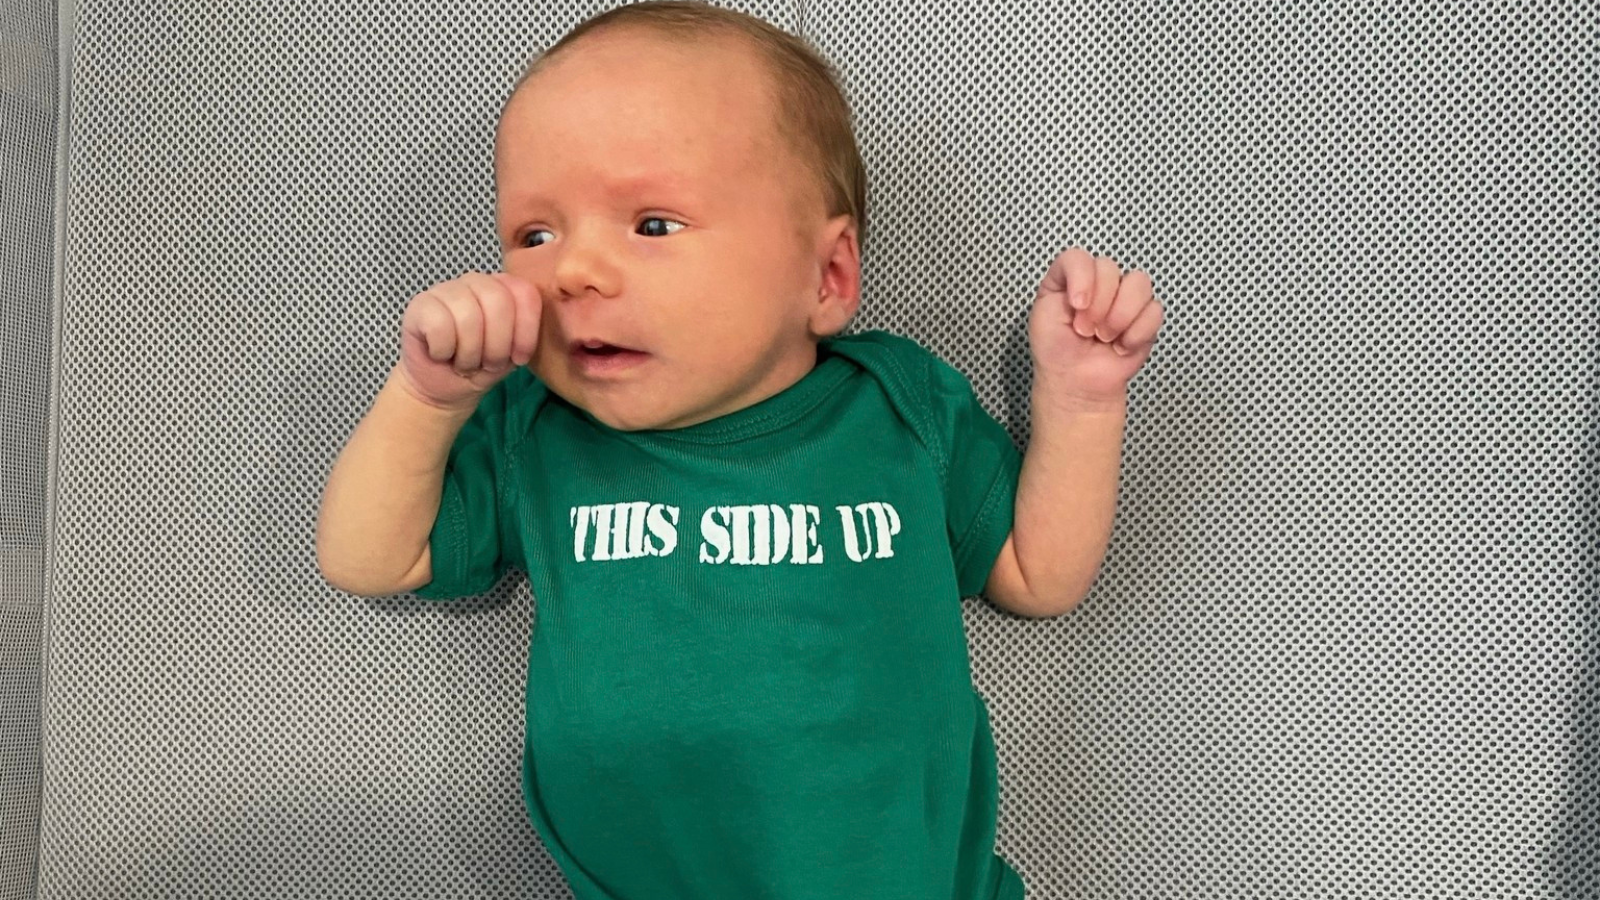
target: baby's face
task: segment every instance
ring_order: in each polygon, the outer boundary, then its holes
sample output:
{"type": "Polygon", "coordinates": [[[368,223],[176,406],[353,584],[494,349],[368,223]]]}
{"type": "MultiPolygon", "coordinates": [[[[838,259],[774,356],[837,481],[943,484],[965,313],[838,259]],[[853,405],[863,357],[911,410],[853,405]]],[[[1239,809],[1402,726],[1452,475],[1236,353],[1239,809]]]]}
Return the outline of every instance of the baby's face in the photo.
{"type": "Polygon", "coordinates": [[[689,50],[634,31],[591,35],[569,48],[523,86],[506,110],[497,142],[497,224],[508,272],[536,284],[542,299],[540,342],[532,366],[549,388],[612,427],[630,429],[686,427],[751,405],[800,379],[815,363],[814,322],[828,220],[820,192],[776,132],[764,68],[736,42],[710,41],[689,50]]]}

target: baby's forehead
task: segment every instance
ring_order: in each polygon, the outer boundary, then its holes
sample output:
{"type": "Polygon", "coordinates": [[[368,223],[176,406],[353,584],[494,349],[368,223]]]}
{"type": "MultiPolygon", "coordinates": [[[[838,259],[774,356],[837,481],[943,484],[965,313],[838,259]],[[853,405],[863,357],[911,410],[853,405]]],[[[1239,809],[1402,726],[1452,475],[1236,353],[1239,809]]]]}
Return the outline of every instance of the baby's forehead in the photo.
{"type": "Polygon", "coordinates": [[[561,133],[575,145],[599,143],[608,151],[622,151],[631,168],[637,159],[641,169],[670,173],[680,163],[684,180],[716,184],[721,166],[797,184],[814,181],[805,146],[782,119],[779,86],[770,76],[771,63],[744,38],[728,38],[711,49],[638,33],[618,36],[588,36],[549,55],[523,79],[501,115],[496,134],[496,179],[501,181],[501,156],[529,164],[551,161],[544,142],[560,148],[565,142],[553,136],[561,133]]]}
{"type": "MultiPolygon", "coordinates": [[[[809,195],[815,180],[809,168],[793,152],[775,151],[756,129],[750,129],[750,140],[742,140],[745,129],[723,127],[717,135],[724,152],[673,152],[661,148],[653,133],[620,119],[618,127],[635,132],[635,139],[624,137],[617,145],[630,145],[640,152],[607,156],[601,160],[542,152],[540,142],[525,132],[513,136],[497,148],[494,176],[498,194],[506,187],[529,187],[533,196],[549,201],[557,195],[555,186],[595,199],[625,204],[648,197],[662,199],[699,197],[733,199],[752,176],[763,182],[787,184],[809,195]],[[502,157],[516,162],[502,165],[502,157]],[[552,181],[561,172],[561,181],[552,181]]],[[[526,192],[516,189],[511,195],[520,197],[526,192]]]]}
{"type": "Polygon", "coordinates": [[[513,97],[526,90],[548,95],[590,90],[593,78],[619,77],[670,90],[674,105],[713,107],[732,90],[758,99],[762,108],[777,104],[787,82],[783,67],[749,37],[706,29],[696,36],[629,25],[586,34],[571,44],[554,48],[530,66],[519,82],[513,97]]]}
{"type": "MultiPolygon", "coordinates": [[[[670,131],[679,133],[696,126],[716,133],[761,136],[773,133],[780,125],[777,105],[765,102],[732,105],[702,96],[687,94],[676,100],[665,116],[671,124],[670,131]]],[[[606,124],[610,133],[629,134],[645,137],[659,136],[663,129],[657,122],[630,115],[628,111],[602,106],[590,106],[584,113],[606,124]]],[[[495,120],[496,138],[538,141],[538,135],[533,133],[520,134],[505,127],[509,119],[520,116],[526,104],[508,103],[495,120]]],[[[581,99],[587,95],[583,88],[561,83],[540,84],[531,83],[521,91],[538,92],[546,99],[581,99]]]]}
{"type": "MultiPolygon", "coordinates": [[[[663,140],[694,140],[709,135],[744,142],[752,139],[772,150],[773,143],[789,143],[776,83],[758,81],[739,71],[706,70],[697,73],[698,80],[618,66],[618,56],[600,57],[580,43],[521,81],[501,112],[495,127],[497,142],[532,144],[549,128],[591,125],[608,135],[663,140]],[[508,120],[521,118],[532,115],[531,127],[506,128],[508,120]],[[567,67],[568,55],[584,53],[592,57],[575,67],[567,67]]],[[[672,50],[683,50],[670,42],[662,45],[672,50]]]]}

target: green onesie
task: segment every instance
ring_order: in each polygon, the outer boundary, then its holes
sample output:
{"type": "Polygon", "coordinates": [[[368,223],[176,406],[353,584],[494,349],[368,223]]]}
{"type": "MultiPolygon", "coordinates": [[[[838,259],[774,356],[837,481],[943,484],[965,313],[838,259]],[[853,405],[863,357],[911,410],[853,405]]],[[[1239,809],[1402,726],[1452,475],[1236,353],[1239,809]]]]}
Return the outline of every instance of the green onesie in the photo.
{"type": "Polygon", "coordinates": [[[527,673],[523,793],[533,824],[580,900],[1022,900],[1023,882],[995,852],[997,761],[984,701],[972,685],[960,598],[981,590],[1011,527],[1020,455],[1004,429],[982,409],[963,375],[905,337],[870,332],[822,342],[817,366],[793,387],[753,406],[685,429],[617,432],[549,392],[524,368],[488,392],[452,447],[431,548],[434,580],[416,593],[442,599],[488,591],[510,565],[525,569],[537,604],[527,673]]]}

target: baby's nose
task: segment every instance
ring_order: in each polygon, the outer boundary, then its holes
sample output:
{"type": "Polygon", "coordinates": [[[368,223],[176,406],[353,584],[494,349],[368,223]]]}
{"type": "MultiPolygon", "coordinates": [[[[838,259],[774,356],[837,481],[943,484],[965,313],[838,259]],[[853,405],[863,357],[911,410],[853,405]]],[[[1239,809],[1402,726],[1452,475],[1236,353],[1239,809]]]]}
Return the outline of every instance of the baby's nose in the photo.
{"type": "Polygon", "coordinates": [[[615,296],[620,287],[621,273],[614,252],[602,242],[573,240],[560,247],[553,274],[555,289],[561,297],[570,298],[580,297],[592,292],[604,297],[615,296]]]}

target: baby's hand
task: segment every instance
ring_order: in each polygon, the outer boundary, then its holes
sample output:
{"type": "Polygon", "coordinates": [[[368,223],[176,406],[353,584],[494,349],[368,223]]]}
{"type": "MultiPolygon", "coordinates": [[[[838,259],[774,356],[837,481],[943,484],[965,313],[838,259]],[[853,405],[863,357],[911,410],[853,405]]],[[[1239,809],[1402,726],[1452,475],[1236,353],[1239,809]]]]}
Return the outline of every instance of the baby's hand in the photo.
{"type": "Polygon", "coordinates": [[[402,354],[399,366],[403,381],[418,400],[446,409],[472,408],[483,394],[515,368],[531,361],[538,342],[541,307],[538,291],[525,280],[503,273],[470,272],[435,285],[411,298],[402,319],[402,354]]]}
{"type": "Polygon", "coordinates": [[[1096,258],[1076,246],[1060,254],[1051,265],[1038,289],[1029,322],[1029,338],[1036,371],[1036,393],[1042,388],[1057,402],[1090,407],[1124,404],[1127,385],[1148,358],[1164,315],[1161,304],[1153,297],[1151,279],[1139,269],[1122,275],[1119,264],[1107,257],[1096,258]]]}

